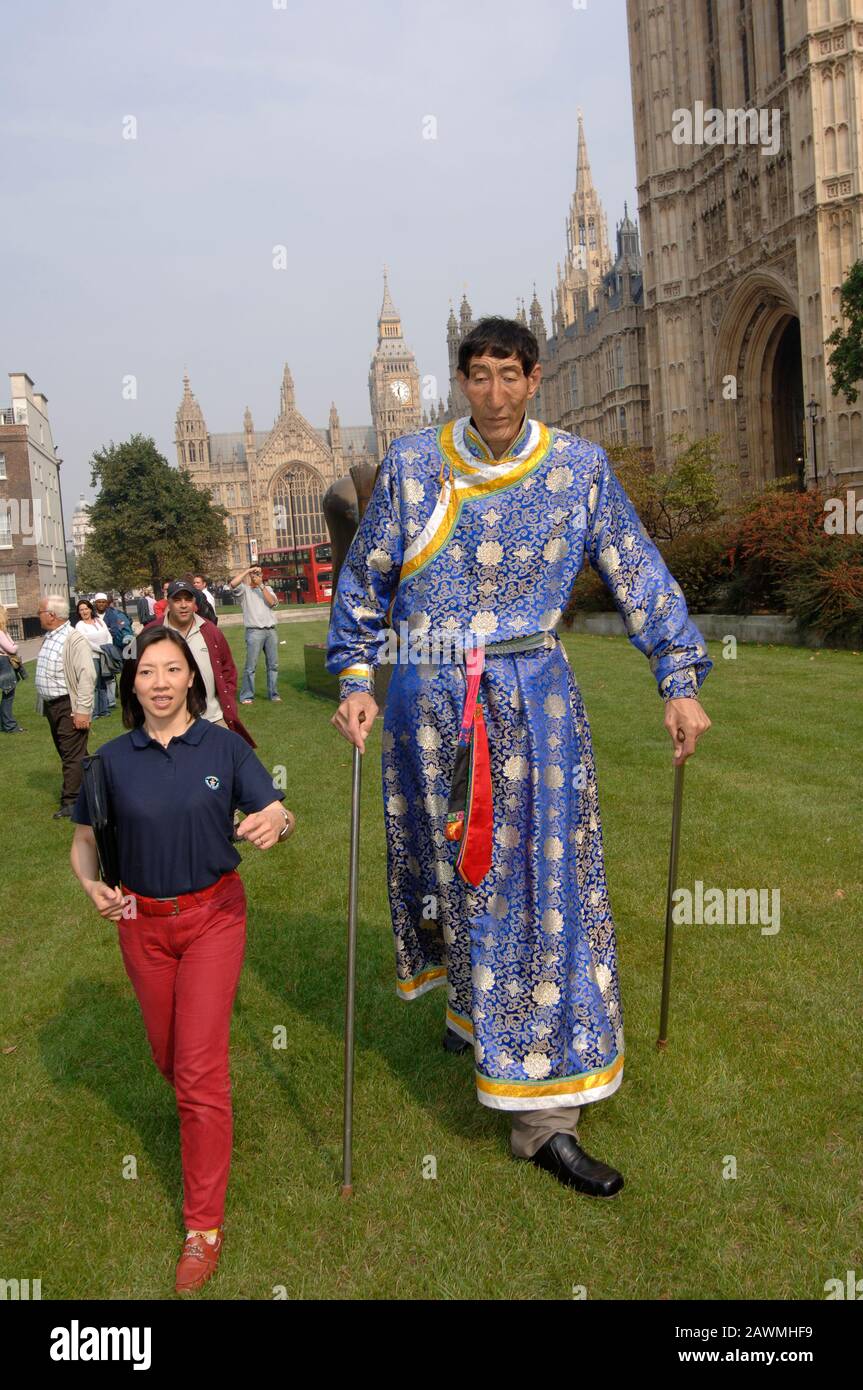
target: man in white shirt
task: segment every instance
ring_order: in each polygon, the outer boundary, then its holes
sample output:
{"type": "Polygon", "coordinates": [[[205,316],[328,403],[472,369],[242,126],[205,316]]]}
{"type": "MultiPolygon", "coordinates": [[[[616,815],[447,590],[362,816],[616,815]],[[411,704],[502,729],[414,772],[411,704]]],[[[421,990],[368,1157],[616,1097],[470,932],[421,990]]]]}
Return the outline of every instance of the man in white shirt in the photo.
{"type": "Polygon", "coordinates": [[[278,669],[275,609],[278,599],[273,590],[263,582],[262,570],[259,565],[253,564],[237,574],[230,582],[231,588],[239,595],[242,608],[247,656],[240,692],[240,703],[247,705],[253,703],[256,671],[261,649],[265,652],[268,698],[274,702],[281,702],[278,693],[278,669]]]}
{"type": "Polygon", "coordinates": [[[82,760],[87,754],[87,744],[94,703],[95,671],[90,643],[69,624],[69,601],[57,596],[46,596],[39,601],[38,616],[46,636],[39,653],[35,677],[36,691],[41,701],[62,766],[63,776],[60,805],[53,818],[71,817],[82,779],[82,760]]]}

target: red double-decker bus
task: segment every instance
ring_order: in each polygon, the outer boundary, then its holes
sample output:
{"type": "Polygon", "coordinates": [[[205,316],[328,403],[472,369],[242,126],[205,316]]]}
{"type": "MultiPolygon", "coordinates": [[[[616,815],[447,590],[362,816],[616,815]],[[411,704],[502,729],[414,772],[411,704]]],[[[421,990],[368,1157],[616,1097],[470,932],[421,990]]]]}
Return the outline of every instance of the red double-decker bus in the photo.
{"type": "Polygon", "coordinates": [[[273,590],[281,601],[288,603],[308,604],[329,602],[332,591],[332,547],[328,542],[310,546],[289,548],[260,552],[258,557],[263,573],[263,579],[273,590]]]}

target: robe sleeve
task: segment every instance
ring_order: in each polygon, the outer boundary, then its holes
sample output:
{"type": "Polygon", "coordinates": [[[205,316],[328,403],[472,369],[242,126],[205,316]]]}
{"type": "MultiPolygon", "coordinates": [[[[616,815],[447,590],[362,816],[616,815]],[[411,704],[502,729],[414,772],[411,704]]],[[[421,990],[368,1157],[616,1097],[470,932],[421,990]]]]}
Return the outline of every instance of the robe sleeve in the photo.
{"type": "Polygon", "coordinates": [[[404,541],[401,520],[397,451],[393,443],[382,462],[368,506],[353,540],[340,573],[333,605],[328,636],[326,666],[328,671],[339,676],[341,700],[354,692],[373,692],[374,670],[387,622],[387,614],[398,584],[404,552],[404,541]]]}
{"type": "Polygon", "coordinates": [[[713,664],[707,655],[706,642],[690,618],[682,591],[670,573],[658,549],[647,534],[631,502],[612,469],[603,450],[599,450],[597,468],[589,494],[586,539],[587,556],[610,591],[633,645],[648,657],[662,699],[695,697],[713,664]]]}

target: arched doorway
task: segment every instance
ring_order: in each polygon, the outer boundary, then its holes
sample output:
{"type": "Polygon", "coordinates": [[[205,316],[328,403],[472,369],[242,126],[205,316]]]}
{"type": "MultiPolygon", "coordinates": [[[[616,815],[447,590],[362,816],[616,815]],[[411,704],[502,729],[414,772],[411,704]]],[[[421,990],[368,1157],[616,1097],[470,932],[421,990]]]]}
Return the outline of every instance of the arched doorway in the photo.
{"type": "Polygon", "coordinates": [[[737,464],[740,490],[747,493],[783,476],[803,480],[803,404],[804,396],[799,315],[790,286],[774,271],[763,271],[746,275],[733,291],[719,327],[714,358],[714,378],[723,389],[717,418],[726,456],[737,464]]]}
{"type": "Polygon", "coordinates": [[[800,324],[797,318],[788,318],[777,326],[764,358],[764,373],[769,382],[773,419],[772,462],[772,475],[774,479],[791,478],[801,490],[805,487],[804,448],[804,398],[802,369],[800,324]]]}
{"type": "Polygon", "coordinates": [[[274,543],[276,550],[319,543],[328,540],[322,508],[324,483],[316,472],[300,463],[293,463],[283,470],[273,484],[271,494],[274,543]]]}

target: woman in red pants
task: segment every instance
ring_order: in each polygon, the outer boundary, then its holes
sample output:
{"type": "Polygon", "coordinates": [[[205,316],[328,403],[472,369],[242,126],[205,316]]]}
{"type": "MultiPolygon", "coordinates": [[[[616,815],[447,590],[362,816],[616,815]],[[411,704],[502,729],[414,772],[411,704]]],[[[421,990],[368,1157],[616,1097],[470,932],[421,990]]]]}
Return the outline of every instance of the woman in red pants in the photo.
{"type": "Polygon", "coordinates": [[[112,889],[99,880],[96,846],[83,788],[73,814],[76,827],[71,856],[74,873],[102,916],[117,921],[123,962],[138,998],[154,1060],[176,1093],[183,1165],[186,1238],[175,1276],[178,1293],[200,1288],[216,1269],[223,1241],[224,1204],[231,1157],[232,1123],[228,1052],[230,1018],[244,952],[246,916],[245,893],[235,867],[241,860],[232,839],[235,807],[247,813],[236,834],[263,850],[290,836],[295,820],[281,805],[271,777],[243,738],[202,718],[207,698],[201,672],[181,635],[160,625],[138,636],[135,658],[125,661],[120,683],[123,722],[130,731],[99,749],[116,824],[122,886],[112,889]]]}

